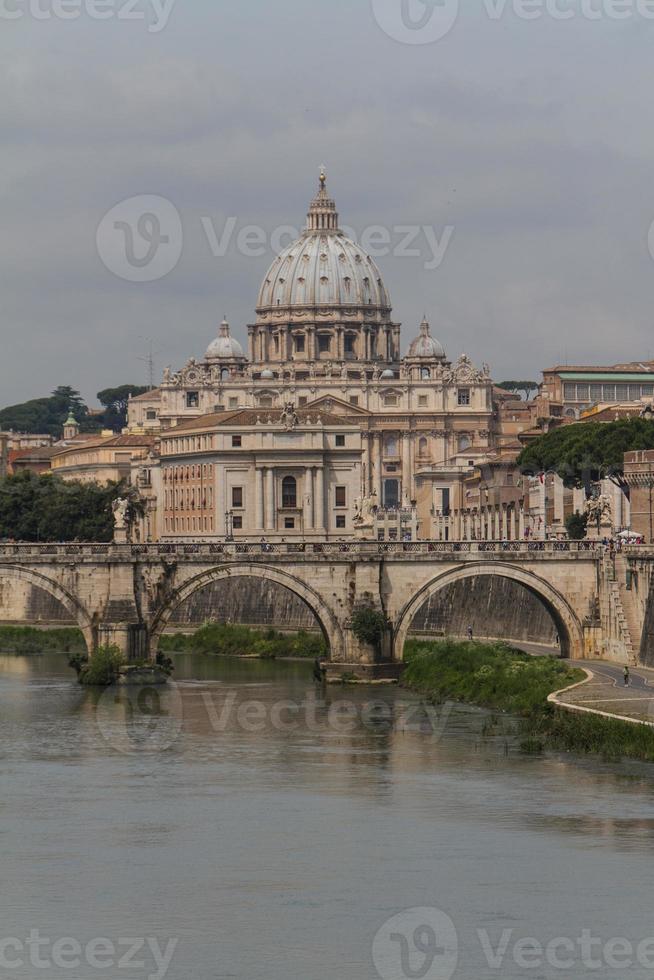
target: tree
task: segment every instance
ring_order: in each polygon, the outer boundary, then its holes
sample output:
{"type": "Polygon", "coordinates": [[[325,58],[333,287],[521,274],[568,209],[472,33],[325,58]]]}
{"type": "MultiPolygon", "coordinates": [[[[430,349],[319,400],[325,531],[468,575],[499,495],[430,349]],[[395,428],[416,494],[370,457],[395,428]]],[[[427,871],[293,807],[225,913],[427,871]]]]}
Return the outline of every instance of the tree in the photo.
{"type": "Polygon", "coordinates": [[[526,401],[530,400],[531,395],[539,389],[538,383],[531,381],[506,381],[498,384],[495,386],[507,391],[523,394],[526,401]]]}
{"type": "Polygon", "coordinates": [[[586,536],[588,520],[587,515],[576,512],[567,517],[565,521],[566,529],[571,540],[583,540],[586,536]]]}
{"type": "Polygon", "coordinates": [[[112,541],[114,524],[111,502],[122,493],[120,483],[105,486],[64,481],[49,474],[39,475],[27,472],[0,480],[0,538],[28,542],[112,541]]]}
{"type": "Polygon", "coordinates": [[[88,409],[78,391],[68,386],[60,386],[55,389],[51,396],[32,400],[0,410],[0,429],[36,434],[47,434],[57,437],[61,436],[64,423],[71,410],[79,425],[81,431],[88,432],[97,431],[98,423],[89,416],[88,409]]]}
{"type": "Polygon", "coordinates": [[[627,488],[623,477],[624,467],[624,452],[654,449],[654,422],[644,418],[631,418],[609,423],[591,422],[572,424],[555,429],[537,439],[523,450],[517,461],[523,473],[534,475],[550,471],[556,472],[568,487],[584,487],[589,496],[592,483],[608,477],[627,493],[627,488]]]}
{"type": "Polygon", "coordinates": [[[120,431],[127,425],[127,413],[130,394],[135,397],[148,391],[147,387],[126,384],[115,388],[107,388],[97,393],[98,400],[105,409],[103,422],[106,428],[115,431],[120,431]]]}

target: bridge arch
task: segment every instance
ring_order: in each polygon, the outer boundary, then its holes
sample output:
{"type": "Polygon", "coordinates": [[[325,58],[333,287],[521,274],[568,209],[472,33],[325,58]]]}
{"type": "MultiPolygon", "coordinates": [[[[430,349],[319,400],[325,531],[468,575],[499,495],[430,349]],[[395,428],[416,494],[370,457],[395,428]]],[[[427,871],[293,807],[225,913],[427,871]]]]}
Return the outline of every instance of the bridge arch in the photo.
{"type": "Polygon", "coordinates": [[[229,567],[217,567],[209,569],[187,580],[168,597],[164,606],[155,613],[151,626],[151,640],[153,655],[156,650],[159,637],[163,634],[175,610],[187,599],[200,589],[220,580],[240,578],[253,578],[274,583],[289,590],[305,603],[317,619],[330,650],[330,658],[335,661],[345,661],[345,638],[341,627],[334,613],[321,596],[313,588],[296,576],[280,569],[265,565],[255,564],[230,565],[229,567]]]}
{"type": "Polygon", "coordinates": [[[77,599],[61,585],[47,576],[29,568],[14,565],[0,564],[0,578],[7,577],[23,581],[46,592],[62,605],[77,624],[84,637],[89,657],[94,652],[97,640],[97,635],[92,618],[77,599]]]}
{"type": "Polygon", "coordinates": [[[424,603],[434,594],[453,583],[477,577],[492,576],[508,578],[522,585],[544,604],[555,622],[561,642],[561,653],[562,657],[583,658],[584,638],[583,627],[575,611],[566,598],[546,580],[530,571],[510,564],[489,561],[469,563],[442,573],[423,586],[404,607],[398,619],[395,632],[395,655],[397,660],[403,660],[405,644],[414,618],[424,603]]]}

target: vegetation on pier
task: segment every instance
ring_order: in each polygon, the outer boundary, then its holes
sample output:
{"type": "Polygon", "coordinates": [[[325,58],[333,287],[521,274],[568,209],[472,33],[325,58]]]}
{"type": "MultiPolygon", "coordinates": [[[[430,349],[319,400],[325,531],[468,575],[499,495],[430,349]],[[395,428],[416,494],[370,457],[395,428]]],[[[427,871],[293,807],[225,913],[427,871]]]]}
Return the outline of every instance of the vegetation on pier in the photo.
{"type": "Polygon", "coordinates": [[[452,700],[473,704],[518,716],[523,751],[534,753],[548,749],[578,753],[595,753],[612,760],[627,758],[654,762],[654,729],[646,726],[558,708],[547,701],[548,695],[584,679],[584,673],[553,657],[533,657],[504,643],[461,642],[448,639],[437,642],[408,641],[405,652],[407,667],[403,676],[403,685],[437,703],[452,700]]]}
{"type": "Polygon", "coordinates": [[[291,634],[283,634],[273,629],[257,630],[244,626],[227,624],[207,623],[191,635],[172,634],[163,636],[159,644],[160,650],[168,652],[188,652],[219,656],[249,656],[263,659],[292,658],[312,658],[328,656],[327,646],[321,634],[314,634],[303,631],[291,634]]]}

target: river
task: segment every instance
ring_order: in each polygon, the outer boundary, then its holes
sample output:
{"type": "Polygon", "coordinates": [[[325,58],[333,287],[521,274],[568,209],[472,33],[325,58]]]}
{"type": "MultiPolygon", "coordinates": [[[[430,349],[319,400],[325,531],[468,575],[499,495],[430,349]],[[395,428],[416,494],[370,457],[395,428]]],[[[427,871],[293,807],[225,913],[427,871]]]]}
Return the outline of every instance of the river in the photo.
{"type": "Polygon", "coordinates": [[[2,917],[0,969],[2,976],[192,980],[401,980],[418,977],[430,980],[543,977],[651,977],[654,957],[651,893],[654,864],[654,768],[568,758],[522,756],[507,734],[483,735],[488,715],[466,707],[427,714],[413,698],[393,687],[316,690],[309,665],[178,657],[175,684],[163,693],[96,693],[79,689],[62,656],[0,657],[0,751],[2,755],[2,917]]]}

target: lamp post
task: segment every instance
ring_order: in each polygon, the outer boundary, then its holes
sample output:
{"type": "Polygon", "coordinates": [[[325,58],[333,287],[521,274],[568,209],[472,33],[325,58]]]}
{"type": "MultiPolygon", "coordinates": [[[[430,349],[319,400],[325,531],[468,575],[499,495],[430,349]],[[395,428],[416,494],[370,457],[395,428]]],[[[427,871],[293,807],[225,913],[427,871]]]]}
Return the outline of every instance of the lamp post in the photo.
{"type": "Polygon", "coordinates": [[[234,541],[233,528],[233,511],[225,511],[225,538],[226,542],[234,541]]]}

